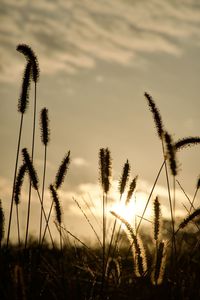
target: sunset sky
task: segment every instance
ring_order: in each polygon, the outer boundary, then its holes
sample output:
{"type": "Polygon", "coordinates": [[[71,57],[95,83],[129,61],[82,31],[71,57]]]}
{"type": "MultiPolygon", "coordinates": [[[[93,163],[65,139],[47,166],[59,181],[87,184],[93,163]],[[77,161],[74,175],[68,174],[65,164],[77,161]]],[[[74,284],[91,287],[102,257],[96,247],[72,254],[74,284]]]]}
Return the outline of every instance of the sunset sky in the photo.
{"type": "MultiPolygon", "coordinates": [[[[117,184],[124,163],[128,159],[131,165],[131,177],[139,176],[136,194],[136,199],[144,205],[163,159],[160,141],[157,136],[153,120],[143,93],[148,92],[154,99],[161,113],[164,125],[175,140],[183,137],[200,135],[200,99],[199,94],[200,72],[200,5],[198,0],[177,0],[171,1],[149,0],[38,0],[0,0],[0,96],[1,100],[0,119],[0,196],[7,220],[7,215],[9,210],[20,117],[17,107],[25,61],[24,57],[16,51],[16,46],[21,43],[29,44],[37,55],[40,67],[40,79],[38,85],[38,94],[36,148],[34,163],[41,181],[44,150],[40,140],[40,131],[38,117],[41,109],[46,106],[49,111],[51,139],[48,149],[45,208],[50,206],[48,187],[53,181],[59,165],[65,154],[71,150],[71,164],[64,184],[59,194],[64,213],[66,227],[78,236],[93,236],[85,220],[73,199],[74,196],[89,215],[82,198],[88,202],[92,198],[96,208],[95,214],[100,217],[101,197],[101,190],[99,185],[98,154],[100,148],[107,147],[111,150],[113,169],[113,181],[110,199],[118,201],[117,184]]],[[[188,196],[192,198],[200,171],[200,148],[196,146],[181,151],[178,155],[179,174],[177,178],[184,188],[188,196]]],[[[33,103],[33,87],[30,96],[29,109],[25,116],[25,125],[22,138],[22,146],[31,150],[33,103]]],[[[168,214],[166,182],[163,172],[153,196],[159,195],[164,216],[168,214]]],[[[37,223],[39,219],[38,208],[38,200],[33,192],[31,223],[32,234],[38,234],[37,223]]],[[[21,225],[24,231],[27,202],[27,192],[24,188],[20,207],[21,225]]],[[[177,211],[184,216],[185,212],[182,203],[188,204],[182,192],[177,188],[177,211]]],[[[16,223],[13,219],[12,230],[12,238],[16,235],[16,223]]],[[[196,201],[198,207],[199,195],[196,201]]]]}

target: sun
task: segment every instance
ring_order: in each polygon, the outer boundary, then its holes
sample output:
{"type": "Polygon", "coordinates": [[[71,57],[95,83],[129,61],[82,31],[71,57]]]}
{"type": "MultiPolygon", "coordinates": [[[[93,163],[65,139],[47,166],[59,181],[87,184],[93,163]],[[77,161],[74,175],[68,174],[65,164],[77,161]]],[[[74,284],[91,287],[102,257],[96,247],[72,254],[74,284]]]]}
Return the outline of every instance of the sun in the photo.
{"type": "Polygon", "coordinates": [[[116,212],[117,214],[121,216],[131,224],[132,224],[136,215],[136,208],[134,200],[133,202],[132,200],[129,204],[125,205],[124,200],[123,202],[117,203],[112,206],[112,211],[116,212]]]}

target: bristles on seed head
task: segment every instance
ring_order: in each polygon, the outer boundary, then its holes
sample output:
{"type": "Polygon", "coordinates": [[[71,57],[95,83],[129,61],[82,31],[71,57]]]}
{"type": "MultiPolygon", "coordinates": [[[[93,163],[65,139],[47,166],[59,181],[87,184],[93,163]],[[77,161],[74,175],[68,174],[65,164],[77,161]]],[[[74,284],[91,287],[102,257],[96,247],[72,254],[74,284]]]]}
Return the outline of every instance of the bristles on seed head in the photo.
{"type": "Polygon", "coordinates": [[[177,141],[174,145],[174,146],[176,150],[177,151],[187,147],[190,147],[191,146],[200,144],[200,137],[188,137],[181,139],[177,141]]]}
{"type": "Polygon", "coordinates": [[[39,66],[38,62],[37,57],[31,47],[26,44],[19,44],[16,49],[17,51],[21,53],[26,57],[27,61],[31,63],[31,74],[32,80],[36,83],[38,81],[39,77],[39,66]]]}
{"type": "Polygon", "coordinates": [[[39,187],[38,177],[33,165],[32,161],[28,152],[26,148],[23,148],[22,150],[22,154],[24,162],[25,166],[26,165],[29,175],[32,185],[37,191],[39,187]]]}
{"type": "Polygon", "coordinates": [[[102,187],[103,191],[107,194],[110,188],[111,169],[111,159],[110,152],[108,148],[104,149],[105,148],[101,148],[99,152],[99,158],[100,176],[100,180],[102,187]]]}
{"type": "Polygon", "coordinates": [[[160,113],[154,101],[151,96],[147,93],[144,94],[148,102],[149,107],[153,115],[154,120],[156,127],[159,138],[162,139],[163,134],[164,130],[163,129],[163,125],[160,113]]]}
{"type": "Polygon", "coordinates": [[[129,203],[134,191],[135,191],[137,181],[138,177],[137,175],[132,181],[130,184],[129,189],[127,195],[126,201],[126,205],[128,205],[128,203],[129,203]]]}
{"type": "Polygon", "coordinates": [[[122,175],[119,182],[119,190],[121,196],[124,193],[127,182],[129,177],[130,169],[130,165],[128,161],[128,159],[124,165],[122,175]]]}
{"type": "Polygon", "coordinates": [[[20,201],[21,189],[23,183],[25,172],[26,174],[27,168],[26,164],[24,164],[20,167],[16,181],[15,188],[14,196],[14,200],[16,205],[19,205],[20,201]]]}
{"type": "Polygon", "coordinates": [[[48,109],[47,108],[44,108],[41,110],[40,119],[41,135],[41,139],[43,144],[44,144],[46,147],[49,141],[49,137],[50,133],[49,126],[48,109]]]}
{"type": "Polygon", "coordinates": [[[161,214],[160,203],[158,197],[156,197],[154,201],[154,240],[157,241],[159,236],[160,228],[160,218],[161,214]]]}
{"type": "Polygon", "coordinates": [[[28,62],[27,63],[24,73],[22,84],[21,93],[18,102],[18,112],[23,113],[21,114],[25,113],[28,105],[29,99],[30,84],[31,70],[31,64],[32,63],[28,62]]]}
{"type": "Polygon", "coordinates": [[[179,224],[179,229],[182,229],[187,226],[188,223],[198,216],[200,216],[200,208],[197,209],[191,214],[186,218],[179,224]]]}
{"type": "Polygon", "coordinates": [[[146,273],[147,269],[147,266],[146,257],[142,242],[139,238],[138,234],[136,235],[132,227],[127,220],[126,220],[115,212],[113,211],[111,211],[111,215],[112,214],[117,218],[125,225],[126,229],[126,233],[132,247],[132,251],[135,261],[135,273],[138,277],[142,276],[146,273]]]}
{"type": "Polygon", "coordinates": [[[59,224],[60,225],[62,221],[62,216],[60,204],[57,192],[53,185],[51,184],[49,187],[52,197],[54,204],[56,215],[56,219],[59,224]]]}
{"type": "Polygon", "coordinates": [[[166,253],[165,244],[164,242],[160,242],[158,248],[157,254],[156,256],[156,260],[154,266],[154,270],[153,270],[151,279],[153,284],[156,285],[160,285],[163,281],[164,274],[165,270],[166,262],[166,253]]]}
{"type": "Polygon", "coordinates": [[[63,182],[67,172],[70,162],[70,151],[67,152],[69,153],[67,153],[62,161],[60,166],[56,175],[55,182],[55,187],[56,189],[60,188],[63,182]]]}
{"type": "Polygon", "coordinates": [[[167,155],[169,160],[170,169],[173,176],[176,176],[177,174],[177,170],[176,153],[175,149],[171,136],[167,133],[169,132],[165,132],[164,138],[165,136],[165,142],[167,151],[167,155]]]}

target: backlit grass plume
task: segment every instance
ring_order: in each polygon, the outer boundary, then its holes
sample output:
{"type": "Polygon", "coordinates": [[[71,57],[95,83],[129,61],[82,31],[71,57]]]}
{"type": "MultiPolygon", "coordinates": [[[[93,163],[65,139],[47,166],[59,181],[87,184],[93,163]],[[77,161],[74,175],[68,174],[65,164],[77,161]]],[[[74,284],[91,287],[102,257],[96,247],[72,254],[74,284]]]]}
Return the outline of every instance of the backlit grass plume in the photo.
{"type": "Polygon", "coordinates": [[[32,80],[36,83],[38,81],[39,77],[39,66],[36,54],[34,52],[31,47],[26,44],[19,44],[16,49],[17,51],[21,53],[26,57],[27,61],[31,63],[31,74],[32,80]]]}
{"type": "Polygon", "coordinates": [[[129,176],[130,170],[130,165],[128,161],[128,159],[124,165],[122,175],[119,182],[119,189],[120,195],[121,197],[124,192],[129,176]]]}
{"type": "Polygon", "coordinates": [[[148,102],[149,107],[153,115],[154,120],[156,127],[159,138],[162,139],[163,134],[164,130],[163,129],[163,125],[160,113],[154,101],[151,96],[147,93],[144,94],[148,102]]]}
{"type": "Polygon", "coordinates": [[[47,108],[43,108],[41,111],[40,118],[41,136],[42,143],[46,146],[47,145],[49,141],[49,137],[50,133],[49,126],[48,109],[47,108]]]}
{"type": "Polygon", "coordinates": [[[120,284],[121,273],[121,269],[119,259],[114,258],[109,256],[107,264],[106,269],[105,275],[109,283],[116,285],[120,284]]]}
{"type": "Polygon", "coordinates": [[[160,203],[158,197],[156,197],[154,201],[154,240],[157,241],[159,237],[160,225],[160,220],[161,214],[160,203]]]}
{"type": "Polygon", "coordinates": [[[39,184],[38,177],[36,172],[32,163],[32,161],[28,152],[26,148],[23,148],[22,151],[23,159],[25,164],[27,168],[28,173],[33,187],[34,187],[35,190],[38,190],[39,184]]]}
{"type": "Polygon", "coordinates": [[[181,139],[177,141],[174,145],[175,149],[178,150],[179,150],[183,148],[189,147],[195,145],[200,144],[200,137],[188,137],[181,139]]]}
{"type": "Polygon", "coordinates": [[[171,172],[173,176],[176,176],[177,174],[177,170],[176,153],[175,148],[170,134],[167,132],[166,131],[164,136],[165,138],[165,142],[167,151],[167,155],[169,162],[171,172]]]}
{"type": "Polygon", "coordinates": [[[21,92],[18,103],[18,112],[22,113],[23,114],[25,113],[28,105],[29,97],[30,86],[31,70],[31,62],[27,62],[25,69],[22,83],[21,92]]]}
{"type": "Polygon", "coordinates": [[[104,192],[107,194],[110,188],[111,169],[111,159],[110,152],[108,148],[104,149],[105,148],[101,148],[99,153],[99,157],[100,175],[100,181],[104,192]]]}
{"type": "Polygon", "coordinates": [[[56,221],[57,221],[59,225],[61,225],[62,219],[62,214],[61,210],[60,203],[57,192],[53,185],[51,184],[49,187],[51,193],[52,199],[53,200],[56,214],[56,221]]]}
{"type": "Polygon", "coordinates": [[[0,198],[0,248],[1,246],[4,235],[5,219],[3,210],[2,206],[2,202],[0,198]]]}
{"type": "Polygon", "coordinates": [[[70,160],[70,151],[67,152],[69,153],[67,153],[62,161],[60,166],[56,175],[55,182],[55,187],[56,189],[60,188],[63,182],[69,166],[70,160]]]}
{"type": "Polygon", "coordinates": [[[137,175],[131,182],[129,188],[127,195],[126,202],[126,206],[130,201],[130,200],[132,197],[133,193],[135,190],[138,177],[137,175]]]}
{"type": "Polygon", "coordinates": [[[166,253],[165,246],[164,242],[160,242],[158,248],[158,249],[155,260],[154,268],[152,273],[151,280],[154,285],[159,285],[162,283],[164,275],[166,263],[166,253]]]}
{"type": "Polygon", "coordinates": [[[110,212],[123,223],[126,227],[126,233],[129,239],[132,249],[131,248],[133,255],[134,259],[135,271],[136,276],[140,277],[145,275],[147,268],[146,258],[142,243],[139,238],[138,235],[135,234],[133,229],[129,222],[127,221],[122,217],[113,211],[110,212]]]}
{"type": "Polygon", "coordinates": [[[21,189],[23,183],[25,172],[26,174],[27,168],[26,164],[24,164],[19,168],[18,175],[16,181],[14,197],[15,203],[17,205],[19,205],[20,201],[21,189]]]}

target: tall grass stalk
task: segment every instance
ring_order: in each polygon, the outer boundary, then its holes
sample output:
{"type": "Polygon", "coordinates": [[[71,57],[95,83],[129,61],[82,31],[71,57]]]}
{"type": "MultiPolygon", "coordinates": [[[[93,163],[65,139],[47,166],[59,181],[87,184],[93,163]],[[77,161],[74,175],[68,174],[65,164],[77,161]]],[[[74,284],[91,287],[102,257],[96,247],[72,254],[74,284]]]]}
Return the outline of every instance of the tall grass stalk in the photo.
{"type": "Polygon", "coordinates": [[[29,94],[30,88],[31,68],[31,63],[27,62],[24,72],[21,90],[21,93],[18,102],[18,111],[21,115],[20,122],[18,138],[16,156],[14,172],[13,184],[12,191],[10,208],[9,217],[8,227],[7,238],[6,247],[8,247],[10,235],[12,216],[14,200],[14,196],[16,179],[18,166],[19,154],[20,149],[22,132],[24,116],[28,106],[29,94]]]}
{"type": "MultiPolygon", "coordinates": [[[[44,193],[45,183],[46,171],[47,153],[47,148],[49,141],[49,125],[48,110],[45,108],[43,108],[40,115],[41,136],[41,140],[43,145],[44,145],[44,160],[43,173],[42,192],[42,204],[43,206],[44,198],[44,193]]],[[[41,242],[42,228],[43,218],[42,209],[41,207],[40,218],[39,237],[39,245],[41,242]]]]}

